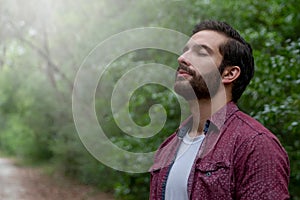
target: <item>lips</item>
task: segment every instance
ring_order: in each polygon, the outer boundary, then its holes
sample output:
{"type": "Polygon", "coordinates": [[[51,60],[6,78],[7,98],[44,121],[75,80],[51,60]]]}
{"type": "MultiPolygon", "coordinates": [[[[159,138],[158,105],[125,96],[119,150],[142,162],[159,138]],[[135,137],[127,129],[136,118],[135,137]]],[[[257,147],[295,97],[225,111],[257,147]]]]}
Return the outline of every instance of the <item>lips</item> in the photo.
{"type": "Polygon", "coordinates": [[[177,75],[185,76],[189,76],[192,75],[188,72],[184,70],[180,70],[182,69],[178,70],[177,75]]]}
{"type": "Polygon", "coordinates": [[[193,71],[188,68],[188,67],[181,65],[178,67],[177,74],[177,76],[186,76],[184,77],[188,76],[192,76],[194,75],[193,71]]]}

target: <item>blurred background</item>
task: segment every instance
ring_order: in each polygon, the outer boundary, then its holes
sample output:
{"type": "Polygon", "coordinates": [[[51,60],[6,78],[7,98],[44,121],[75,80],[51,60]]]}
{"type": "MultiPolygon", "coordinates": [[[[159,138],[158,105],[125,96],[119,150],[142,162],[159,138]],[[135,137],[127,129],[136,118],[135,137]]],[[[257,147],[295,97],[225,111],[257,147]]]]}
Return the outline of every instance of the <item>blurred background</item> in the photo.
{"type": "MultiPolygon", "coordinates": [[[[256,69],[255,76],[239,103],[241,109],[257,119],[275,134],[288,152],[291,166],[290,189],[291,199],[300,200],[300,126],[299,122],[300,110],[300,25],[299,0],[246,0],[242,1],[220,0],[125,0],[26,0],[0,0],[0,149],[2,153],[21,159],[33,164],[41,163],[66,176],[74,178],[82,183],[92,185],[103,191],[113,193],[116,199],[132,200],[148,199],[149,185],[149,174],[134,174],[116,171],[102,164],[90,155],[80,141],[72,118],[72,94],[74,78],[84,59],[95,46],[112,35],[132,28],[153,26],[172,29],[190,35],[194,25],[204,19],[215,19],[227,22],[237,29],[246,40],[251,43],[254,50],[256,69]]],[[[126,71],[126,67],[147,63],[158,63],[177,68],[177,55],[154,49],[140,49],[126,54],[114,61],[106,72],[106,77],[97,91],[95,101],[99,122],[108,133],[110,140],[120,147],[132,152],[145,152],[154,151],[167,136],[174,132],[180,122],[180,107],[173,92],[159,85],[149,84],[135,91],[130,100],[129,111],[132,118],[139,126],[147,125],[150,121],[148,111],[151,106],[158,103],[164,106],[168,117],[164,128],[156,135],[147,139],[134,138],[122,133],[115,122],[110,109],[110,96],[117,81],[126,71]]]]}

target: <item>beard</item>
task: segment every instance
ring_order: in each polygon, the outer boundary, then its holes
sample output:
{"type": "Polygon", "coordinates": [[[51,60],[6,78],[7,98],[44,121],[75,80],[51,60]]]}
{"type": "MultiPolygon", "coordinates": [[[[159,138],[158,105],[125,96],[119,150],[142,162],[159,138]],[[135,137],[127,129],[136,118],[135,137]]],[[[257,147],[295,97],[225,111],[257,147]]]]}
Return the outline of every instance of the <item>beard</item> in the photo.
{"type": "Polygon", "coordinates": [[[221,79],[220,74],[220,67],[218,71],[214,70],[212,72],[205,74],[202,76],[197,73],[186,66],[180,65],[177,70],[175,83],[174,87],[174,91],[178,94],[180,95],[187,100],[203,99],[208,100],[215,96],[220,86],[221,79]],[[177,76],[179,68],[187,72],[191,77],[190,81],[181,76],[179,77],[177,76]]]}

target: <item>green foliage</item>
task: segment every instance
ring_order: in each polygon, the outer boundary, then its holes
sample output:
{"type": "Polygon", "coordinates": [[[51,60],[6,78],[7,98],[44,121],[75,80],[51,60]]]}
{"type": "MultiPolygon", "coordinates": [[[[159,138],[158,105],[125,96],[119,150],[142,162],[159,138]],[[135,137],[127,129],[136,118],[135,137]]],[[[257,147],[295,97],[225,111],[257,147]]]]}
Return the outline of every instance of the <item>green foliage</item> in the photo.
{"type": "Polygon", "coordinates": [[[12,116],[7,120],[6,125],[6,130],[3,131],[1,135],[1,146],[6,149],[8,153],[15,154],[21,156],[31,156],[35,153],[35,149],[31,148],[31,147],[34,143],[34,138],[32,134],[28,128],[20,123],[20,119],[16,116],[12,116]]]}
{"type": "MultiPolygon", "coordinates": [[[[76,72],[87,54],[100,42],[112,35],[131,28],[153,26],[169,28],[190,35],[194,25],[203,19],[214,19],[226,21],[238,29],[241,33],[253,46],[256,66],[255,76],[239,103],[240,107],[261,122],[278,137],[288,152],[291,166],[290,191],[293,200],[300,199],[300,193],[297,189],[300,184],[300,142],[299,138],[300,94],[300,53],[300,40],[298,32],[300,28],[300,15],[298,8],[299,0],[278,0],[260,1],[256,0],[234,1],[207,0],[171,1],[132,1],[99,1],[95,0],[62,1],[58,0],[48,1],[29,0],[24,3],[17,0],[2,0],[0,10],[0,127],[0,148],[12,154],[37,161],[45,161],[54,162],[59,170],[70,176],[74,176],[86,184],[93,184],[106,191],[114,192],[118,199],[148,199],[149,174],[133,174],[118,172],[103,165],[89,154],[78,137],[72,117],[71,104],[71,93],[76,72]]],[[[149,152],[155,150],[164,139],[177,128],[180,122],[180,111],[178,102],[174,93],[160,85],[148,84],[138,88],[132,95],[128,104],[129,114],[136,125],[145,126],[150,123],[149,109],[157,103],[164,107],[167,118],[165,125],[155,136],[148,138],[138,138],[125,134],[118,126],[111,110],[110,100],[115,84],[124,73],[136,66],[149,63],[158,63],[177,68],[177,55],[154,49],[141,49],[124,55],[112,62],[99,83],[95,97],[95,106],[99,122],[112,142],[121,148],[133,152],[149,152]]],[[[118,113],[121,120],[126,113],[118,113]]],[[[161,107],[156,107],[159,113],[161,107]]]]}

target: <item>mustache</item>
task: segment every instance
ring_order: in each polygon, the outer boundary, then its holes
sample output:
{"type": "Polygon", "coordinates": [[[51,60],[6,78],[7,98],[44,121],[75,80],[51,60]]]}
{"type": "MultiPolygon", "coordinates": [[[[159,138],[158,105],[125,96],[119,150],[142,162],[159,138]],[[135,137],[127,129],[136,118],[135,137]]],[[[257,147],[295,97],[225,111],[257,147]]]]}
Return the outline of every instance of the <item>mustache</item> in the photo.
{"type": "Polygon", "coordinates": [[[196,74],[194,70],[192,70],[188,67],[184,65],[180,64],[179,65],[177,69],[177,73],[179,70],[182,70],[186,72],[191,75],[195,75],[196,74]]]}

